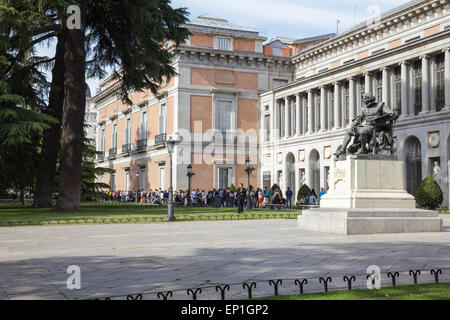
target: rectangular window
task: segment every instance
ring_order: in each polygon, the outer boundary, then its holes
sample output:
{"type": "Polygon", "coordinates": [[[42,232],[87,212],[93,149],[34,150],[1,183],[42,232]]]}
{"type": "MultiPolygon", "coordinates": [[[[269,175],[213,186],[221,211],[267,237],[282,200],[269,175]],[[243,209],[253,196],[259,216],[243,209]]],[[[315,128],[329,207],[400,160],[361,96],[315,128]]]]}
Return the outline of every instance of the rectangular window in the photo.
{"type": "Polygon", "coordinates": [[[382,102],[383,100],[383,77],[382,72],[378,72],[376,75],[375,87],[376,93],[376,98],[378,102],[382,102]]]}
{"type": "Polygon", "coordinates": [[[126,190],[124,191],[130,191],[130,174],[128,170],[126,173],[125,171],[125,188],[126,190]]]}
{"type": "Polygon", "coordinates": [[[445,58],[444,54],[440,54],[436,56],[436,68],[435,72],[436,78],[436,110],[439,111],[444,107],[445,103],[445,58]]]}
{"type": "Polygon", "coordinates": [[[272,187],[271,182],[271,173],[270,171],[266,171],[264,172],[263,173],[263,187],[266,187],[270,189],[272,187]]]}
{"type": "Polygon", "coordinates": [[[167,133],[167,106],[164,102],[164,104],[161,104],[160,108],[159,123],[159,134],[162,134],[167,133]]]}
{"type": "Polygon", "coordinates": [[[162,188],[160,189],[165,190],[165,167],[160,167],[159,170],[159,188],[162,188]]]}
{"type": "Polygon", "coordinates": [[[319,131],[320,129],[321,110],[321,95],[319,92],[316,96],[315,111],[315,125],[316,131],[319,131]]]}
{"type": "Polygon", "coordinates": [[[278,48],[274,47],[272,49],[272,55],[277,56],[282,56],[282,48],[278,48]]]}
{"type": "Polygon", "coordinates": [[[218,168],[218,181],[219,183],[218,188],[225,189],[229,187],[230,186],[229,173],[229,168],[218,168]]]}
{"type": "Polygon", "coordinates": [[[216,116],[216,129],[221,132],[224,138],[226,137],[227,132],[229,132],[233,130],[233,120],[234,116],[233,105],[232,101],[218,101],[217,105],[216,116]]]}
{"type": "Polygon", "coordinates": [[[113,173],[111,176],[111,180],[110,187],[112,191],[116,190],[116,185],[115,180],[116,182],[115,176],[113,173]]]}
{"type": "Polygon", "coordinates": [[[348,125],[350,121],[350,101],[349,86],[349,82],[346,82],[344,88],[344,126],[348,125]]]}
{"type": "Polygon", "coordinates": [[[105,129],[102,129],[101,136],[100,150],[101,152],[105,152],[105,129]]]}
{"type": "Polygon", "coordinates": [[[264,135],[265,139],[264,140],[265,142],[269,142],[270,140],[271,129],[270,124],[270,119],[271,119],[270,115],[266,115],[264,118],[264,135]]]}
{"type": "Polygon", "coordinates": [[[401,67],[396,67],[394,70],[394,102],[396,110],[401,108],[401,92],[402,86],[401,71],[401,67]]]}
{"type": "Polygon", "coordinates": [[[230,51],[231,49],[231,39],[229,38],[219,37],[217,41],[218,41],[218,50],[225,50],[230,51]]]}
{"type": "Polygon", "coordinates": [[[147,137],[147,112],[143,111],[141,115],[140,133],[140,140],[145,140],[147,137]]]}
{"type": "Polygon", "coordinates": [[[334,117],[334,97],[334,92],[335,91],[331,90],[329,92],[329,110],[328,114],[329,114],[331,128],[330,129],[334,127],[335,126],[334,117]]]}
{"type": "Polygon", "coordinates": [[[124,143],[127,144],[131,144],[131,119],[129,118],[127,119],[126,120],[126,126],[124,136],[124,143]]]}
{"type": "Polygon", "coordinates": [[[419,114],[422,110],[422,64],[420,60],[419,60],[414,63],[413,68],[413,77],[414,99],[414,103],[415,115],[419,114]]]}
{"type": "Polygon", "coordinates": [[[145,170],[141,170],[140,175],[140,188],[138,189],[143,190],[145,191],[146,189],[146,172],[145,170]]]}
{"type": "Polygon", "coordinates": [[[117,124],[115,124],[113,125],[112,138],[112,148],[117,148],[117,124]]]}

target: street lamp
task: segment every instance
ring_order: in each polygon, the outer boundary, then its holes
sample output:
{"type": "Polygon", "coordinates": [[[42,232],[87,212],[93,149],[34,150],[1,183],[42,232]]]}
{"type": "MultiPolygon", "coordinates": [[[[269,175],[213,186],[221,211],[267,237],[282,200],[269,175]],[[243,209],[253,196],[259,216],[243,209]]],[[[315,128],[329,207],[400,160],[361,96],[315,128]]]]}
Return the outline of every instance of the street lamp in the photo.
{"type": "Polygon", "coordinates": [[[166,146],[169,154],[170,162],[170,184],[169,191],[168,208],[168,212],[167,221],[175,221],[174,209],[173,196],[173,177],[172,170],[173,164],[172,160],[175,146],[176,145],[182,142],[182,138],[174,139],[173,137],[169,137],[166,141],[166,146]]]}
{"type": "Polygon", "coordinates": [[[136,171],[136,191],[137,189],[135,196],[135,203],[138,204],[138,191],[139,193],[138,188],[139,184],[138,183],[139,171],[136,171]]]}
{"type": "Polygon", "coordinates": [[[191,179],[195,174],[192,170],[192,166],[190,163],[187,167],[188,171],[187,175],[188,179],[188,187],[187,202],[187,206],[191,205],[190,204],[190,200],[191,195],[190,190],[191,192],[191,179]]]}
{"type": "Polygon", "coordinates": [[[250,161],[250,157],[247,157],[246,160],[246,168],[245,170],[248,176],[248,182],[247,199],[247,208],[251,210],[252,206],[250,195],[250,176],[252,173],[252,172],[256,170],[256,169],[250,166],[251,165],[250,161]]]}

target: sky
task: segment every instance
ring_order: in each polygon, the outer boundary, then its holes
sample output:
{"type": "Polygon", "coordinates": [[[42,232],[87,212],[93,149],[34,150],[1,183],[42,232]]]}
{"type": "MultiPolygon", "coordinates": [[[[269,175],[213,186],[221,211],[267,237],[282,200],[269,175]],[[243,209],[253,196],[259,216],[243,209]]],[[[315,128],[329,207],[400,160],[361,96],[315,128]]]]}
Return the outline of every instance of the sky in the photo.
{"type": "MultiPolygon", "coordinates": [[[[189,19],[194,19],[199,16],[206,13],[226,19],[233,23],[256,30],[269,39],[278,36],[299,38],[337,32],[337,20],[340,21],[339,32],[345,31],[354,25],[364,21],[378,12],[382,13],[408,2],[409,0],[283,0],[172,0],[172,7],[186,7],[190,13],[189,19]]],[[[54,55],[54,46],[39,48],[39,54],[54,55]]],[[[93,95],[94,95],[100,79],[87,79],[93,95]]]]}

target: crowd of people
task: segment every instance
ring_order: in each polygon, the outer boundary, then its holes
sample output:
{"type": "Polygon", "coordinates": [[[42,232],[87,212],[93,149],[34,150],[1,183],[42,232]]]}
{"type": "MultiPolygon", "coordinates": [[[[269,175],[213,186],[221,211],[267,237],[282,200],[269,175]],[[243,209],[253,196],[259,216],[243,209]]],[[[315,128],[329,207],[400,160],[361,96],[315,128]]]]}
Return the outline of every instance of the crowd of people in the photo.
{"type": "MultiPolygon", "coordinates": [[[[323,187],[318,195],[315,190],[311,190],[305,197],[297,196],[295,201],[294,192],[288,187],[284,195],[278,187],[273,190],[266,187],[264,188],[250,189],[249,195],[246,190],[242,185],[236,190],[235,188],[219,189],[214,189],[207,192],[205,190],[195,189],[190,192],[181,190],[175,191],[173,197],[175,203],[179,205],[190,206],[218,207],[233,208],[239,207],[239,200],[243,201],[245,206],[249,200],[253,208],[263,208],[269,205],[278,205],[290,208],[297,206],[315,206],[320,204],[320,200],[326,192],[323,187]]],[[[107,194],[108,200],[113,202],[132,203],[159,205],[167,205],[169,200],[169,194],[168,190],[157,189],[149,191],[139,190],[138,192],[126,191],[111,191],[107,194]]]]}

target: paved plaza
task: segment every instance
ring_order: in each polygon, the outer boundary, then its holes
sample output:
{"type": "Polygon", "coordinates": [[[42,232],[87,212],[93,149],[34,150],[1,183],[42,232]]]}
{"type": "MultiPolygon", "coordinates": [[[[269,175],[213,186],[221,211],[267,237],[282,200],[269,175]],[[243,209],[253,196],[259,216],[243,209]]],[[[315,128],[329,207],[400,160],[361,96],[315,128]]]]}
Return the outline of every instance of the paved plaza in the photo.
{"type": "MultiPolygon", "coordinates": [[[[296,220],[197,222],[166,224],[57,226],[5,228],[0,229],[0,299],[91,299],[109,297],[124,299],[127,294],[144,293],[144,299],[157,299],[157,292],[172,290],[174,299],[191,299],[186,293],[187,288],[205,287],[197,299],[217,299],[221,297],[215,290],[216,284],[231,284],[231,290],[227,292],[227,299],[246,298],[246,291],[242,289],[242,282],[258,282],[253,296],[273,296],[273,289],[266,280],[285,279],[279,290],[281,294],[294,294],[298,292],[293,280],[306,278],[310,279],[304,291],[311,292],[323,290],[317,279],[325,275],[334,277],[330,289],[344,288],[343,275],[358,274],[356,287],[364,287],[366,268],[371,265],[379,265],[383,273],[382,285],[392,284],[386,276],[387,271],[407,271],[411,269],[423,269],[443,268],[442,280],[450,281],[450,255],[450,218],[444,217],[445,233],[347,236],[298,231],[296,220]],[[69,290],[66,286],[66,268],[74,264],[81,268],[81,290],[69,290]]],[[[406,273],[402,272],[398,283],[411,283],[413,279],[406,273]]],[[[418,282],[433,282],[432,275],[424,271],[418,282]]]]}

